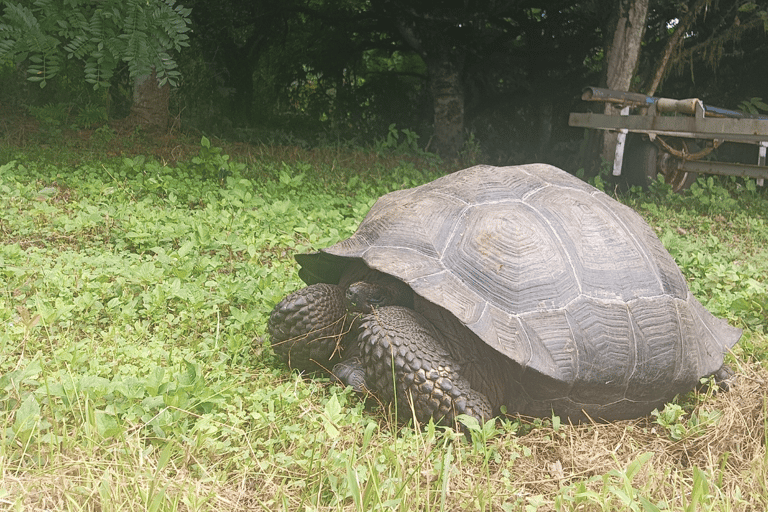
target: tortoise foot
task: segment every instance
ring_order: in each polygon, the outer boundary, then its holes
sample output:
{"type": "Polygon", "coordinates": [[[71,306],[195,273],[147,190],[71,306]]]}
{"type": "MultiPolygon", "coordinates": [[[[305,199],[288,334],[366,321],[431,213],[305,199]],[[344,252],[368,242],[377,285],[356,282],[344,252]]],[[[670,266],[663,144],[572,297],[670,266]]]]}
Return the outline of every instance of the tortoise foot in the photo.
{"type": "Polygon", "coordinates": [[[720,369],[713,374],[714,379],[719,391],[729,391],[732,379],[735,373],[729,366],[725,364],[720,367],[720,369]]]}
{"type": "Polygon", "coordinates": [[[365,380],[365,370],[362,361],[359,357],[353,357],[336,364],[333,368],[332,374],[339,382],[346,386],[350,386],[355,392],[364,393],[369,390],[365,380]]]}

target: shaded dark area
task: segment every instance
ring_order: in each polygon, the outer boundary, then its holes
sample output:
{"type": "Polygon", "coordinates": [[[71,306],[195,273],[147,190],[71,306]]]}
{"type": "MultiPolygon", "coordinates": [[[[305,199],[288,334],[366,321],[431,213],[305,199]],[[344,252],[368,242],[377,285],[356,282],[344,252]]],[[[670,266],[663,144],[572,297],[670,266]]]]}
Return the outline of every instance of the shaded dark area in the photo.
{"type": "MultiPolygon", "coordinates": [[[[583,86],[602,85],[606,36],[615,2],[607,0],[480,0],[458,1],[417,0],[265,1],[225,0],[216,3],[188,0],[182,4],[192,9],[190,46],[175,56],[183,79],[170,93],[171,128],[218,136],[239,142],[267,142],[313,147],[329,144],[368,146],[384,139],[393,129],[419,136],[418,147],[452,158],[471,153],[486,163],[500,165],[542,161],[574,172],[581,167],[595,173],[599,165],[597,136],[567,126],[568,112],[591,109],[579,99],[583,86]]],[[[706,2],[699,0],[665,2],[651,1],[642,53],[632,89],[643,92],[649,88],[676,23],[691,11],[692,24],[671,56],[668,70],[655,96],[699,97],[709,104],[736,109],[763,96],[768,70],[760,64],[768,58],[766,2],[706,2]]],[[[27,80],[24,64],[0,63],[0,100],[5,110],[24,109],[53,132],[71,122],[88,129],[130,113],[132,85],[126,67],[116,69],[108,89],[95,91],[77,78],[80,64],[72,61],[43,89],[27,80]]]]}

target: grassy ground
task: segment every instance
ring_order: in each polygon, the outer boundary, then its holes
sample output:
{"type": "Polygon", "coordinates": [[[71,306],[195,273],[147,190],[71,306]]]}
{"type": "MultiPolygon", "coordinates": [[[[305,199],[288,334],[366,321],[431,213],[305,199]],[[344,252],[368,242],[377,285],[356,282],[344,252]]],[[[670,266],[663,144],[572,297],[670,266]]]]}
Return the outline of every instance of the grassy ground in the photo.
{"type": "Polygon", "coordinates": [[[653,416],[630,422],[572,426],[553,418],[533,421],[510,418],[474,430],[472,442],[432,424],[418,430],[390,422],[390,411],[368,405],[323,379],[307,379],[283,370],[274,360],[263,336],[267,315],[279,298],[300,286],[291,255],[334,243],[350,234],[377,196],[391,189],[413,186],[437,176],[429,166],[350,150],[303,152],[294,148],[228,148],[239,158],[230,159],[214,145],[176,149],[156,158],[110,156],[65,148],[34,148],[4,153],[0,165],[0,323],[0,510],[564,510],[765,510],[768,506],[768,424],[766,382],[768,286],[765,282],[768,196],[752,182],[704,180],[686,196],[673,196],[662,186],[623,198],[649,220],[682,268],[695,294],[710,310],[746,331],[730,362],[737,371],[731,393],[688,394],[653,416]]]}

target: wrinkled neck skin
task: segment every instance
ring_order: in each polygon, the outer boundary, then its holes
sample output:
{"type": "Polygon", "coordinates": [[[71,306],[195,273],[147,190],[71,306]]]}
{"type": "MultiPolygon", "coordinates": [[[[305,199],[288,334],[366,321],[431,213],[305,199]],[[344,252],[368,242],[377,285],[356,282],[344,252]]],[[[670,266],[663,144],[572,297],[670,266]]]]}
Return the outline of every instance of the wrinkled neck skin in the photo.
{"type": "Polygon", "coordinates": [[[370,269],[361,262],[355,262],[347,269],[339,283],[345,293],[348,310],[352,313],[371,313],[375,308],[395,305],[413,308],[413,293],[410,287],[398,279],[384,273],[370,269]]]}
{"type": "Polygon", "coordinates": [[[349,333],[344,338],[344,350],[343,357],[348,360],[359,356],[360,349],[357,339],[361,317],[372,312],[375,307],[382,307],[388,305],[398,305],[413,308],[413,292],[410,287],[401,281],[387,274],[369,268],[361,261],[355,261],[349,265],[342,275],[338,285],[345,293],[345,300],[348,313],[346,320],[345,332],[349,333]],[[382,296],[384,300],[373,306],[371,298],[375,296],[382,296]]]}

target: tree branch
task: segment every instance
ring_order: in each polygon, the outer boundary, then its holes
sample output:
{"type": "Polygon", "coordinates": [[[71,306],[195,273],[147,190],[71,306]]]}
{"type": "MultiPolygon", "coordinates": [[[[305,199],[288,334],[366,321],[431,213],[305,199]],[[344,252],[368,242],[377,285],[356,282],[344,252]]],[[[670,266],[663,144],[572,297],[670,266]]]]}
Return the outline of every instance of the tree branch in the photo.
{"type": "Polygon", "coordinates": [[[694,0],[692,5],[677,25],[674,32],[668,41],[661,59],[656,69],[653,80],[646,93],[649,96],[653,96],[661,82],[668,69],[671,56],[678,46],[682,37],[689,29],[701,9],[710,3],[710,0],[694,0]]]}

